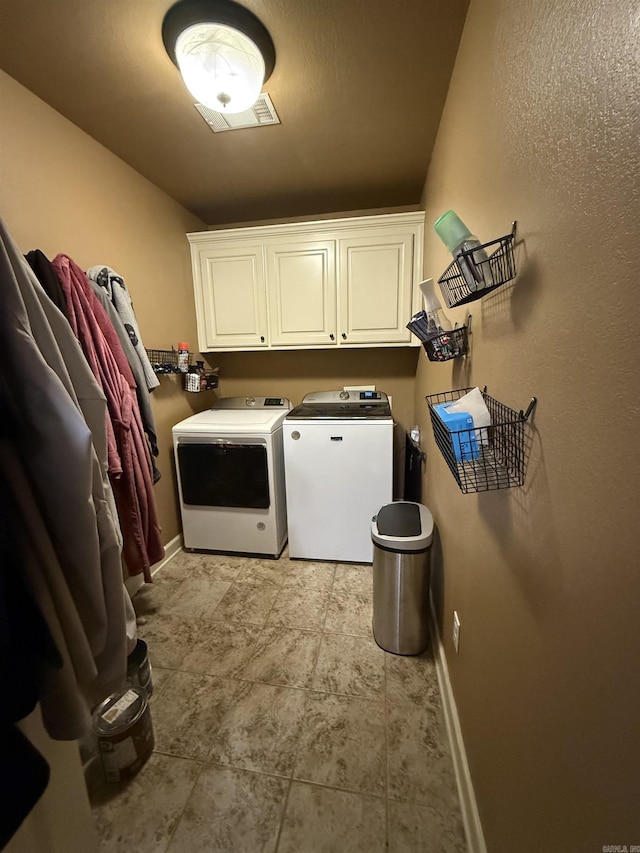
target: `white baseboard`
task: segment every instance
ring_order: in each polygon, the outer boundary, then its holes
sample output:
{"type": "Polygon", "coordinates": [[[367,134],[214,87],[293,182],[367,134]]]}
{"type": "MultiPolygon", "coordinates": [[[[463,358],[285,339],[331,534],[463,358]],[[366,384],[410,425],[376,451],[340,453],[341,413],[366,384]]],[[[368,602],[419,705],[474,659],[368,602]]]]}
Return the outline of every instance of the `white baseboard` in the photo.
{"type": "Polygon", "coordinates": [[[446,726],[451,750],[463,821],[469,853],[488,853],[479,816],[455,701],[452,690],[445,653],[439,632],[433,599],[430,602],[431,618],[431,633],[437,674],[443,705],[446,726]]]}
{"type": "MultiPolygon", "coordinates": [[[[180,533],[164,546],[165,554],[162,560],[153,566],[151,572],[152,576],[169,562],[182,548],[182,535],[180,533]]],[[[130,596],[133,596],[145,583],[143,575],[138,575],[126,578],[125,582],[125,586],[130,596]]]]}

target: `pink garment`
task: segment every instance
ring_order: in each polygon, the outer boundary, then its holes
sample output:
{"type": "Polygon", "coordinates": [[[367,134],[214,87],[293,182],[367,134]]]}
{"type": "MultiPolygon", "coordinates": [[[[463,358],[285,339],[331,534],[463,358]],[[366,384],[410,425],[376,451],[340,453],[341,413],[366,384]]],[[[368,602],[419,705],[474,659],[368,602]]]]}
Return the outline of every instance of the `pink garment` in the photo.
{"type": "Polygon", "coordinates": [[[136,384],[120,342],[106,312],[92,289],[84,271],[67,255],[57,255],[52,264],[60,281],[67,301],[69,321],[79,341],[92,371],[106,396],[109,415],[107,430],[109,470],[123,535],[123,555],[130,575],[143,573],[146,581],[151,582],[150,566],[164,557],[157,517],[153,490],[152,465],[135,393],[136,384]]]}

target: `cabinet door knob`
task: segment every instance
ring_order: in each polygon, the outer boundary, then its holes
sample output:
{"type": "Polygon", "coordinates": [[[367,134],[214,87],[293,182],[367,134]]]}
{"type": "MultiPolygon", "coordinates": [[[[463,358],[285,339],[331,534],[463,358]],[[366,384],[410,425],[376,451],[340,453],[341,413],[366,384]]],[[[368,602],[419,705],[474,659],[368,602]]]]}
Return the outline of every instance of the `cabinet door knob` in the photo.
{"type": "Polygon", "coordinates": [[[345,341],[347,338],[347,337],[346,333],[343,332],[342,335],[342,337],[345,341]]]}
{"type": "Polygon", "coordinates": [[[265,341],[265,337],[263,336],[260,337],[261,342],[264,342],[265,341]]]}
{"type": "Polygon", "coordinates": [[[333,333],[330,333],[330,338],[331,340],[335,340],[335,337],[333,333]]]}

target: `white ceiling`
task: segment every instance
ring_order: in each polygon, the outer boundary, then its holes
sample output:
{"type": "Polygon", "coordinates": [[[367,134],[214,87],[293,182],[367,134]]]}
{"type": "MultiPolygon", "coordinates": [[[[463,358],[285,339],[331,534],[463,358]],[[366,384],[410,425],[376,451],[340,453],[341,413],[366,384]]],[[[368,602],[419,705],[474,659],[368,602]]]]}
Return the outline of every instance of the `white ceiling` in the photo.
{"type": "Polygon", "coordinates": [[[163,46],[160,25],[173,0],[0,0],[0,67],[210,225],[418,204],[464,21],[468,0],[246,0],[242,4],[255,13],[270,31],[276,50],[276,67],[266,86],[282,124],[214,134],[199,114],[163,46]]]}

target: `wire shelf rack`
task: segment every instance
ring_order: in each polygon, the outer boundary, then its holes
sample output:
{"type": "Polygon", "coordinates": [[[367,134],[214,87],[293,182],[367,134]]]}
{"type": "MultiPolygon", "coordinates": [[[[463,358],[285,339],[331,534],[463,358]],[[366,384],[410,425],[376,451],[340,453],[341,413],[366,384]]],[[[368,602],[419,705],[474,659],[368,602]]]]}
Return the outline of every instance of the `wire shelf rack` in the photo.
{"type": "Polygon", "coordinates": [[[516,274],[515,258],[513,249],[517,224],[514,220],[511,233],[472,249],[460,253],[463,265],[468,260],[473,268],[480,273],[480,277],[486,284],[473,290],[469,285],[458,260],[453,261],[438,280],[441,291],[448,307],[452,308],[478,300],[514,278],[516,274]],[[479,262],[473,257],[481,250],[487,253],[487,259],[479,262]]]}
{"type": "Polygon", "coordinates": [[[452,331],[442,331],[442,334],[427,338],[424,330],[428,328],[427,313],[422,309],[406,326],[421,342],[430,361],[435,362],[443,362],[466,355],[469,351],[469,337],[472,315],[468,313],[465,325],[461,327],[456,326],[452,331]]]}
{"type": "Polygon", "coordinates": [[[431,362],[443,362],[466,355],[469,349],[468,338],[468,326],[456,328],[451,331],[422,342],[428,358],[431,362]]]}
{"type": "Polygon", "coordinates": [[[530,446],[525,433],[525,425],[537,402],[536,398],[532,397],[526,412],[513,410],[487,394],[486,385],[482,394],[491,418],[491,426],[474,429],[450,430],[434,407],[440,404],[454,402],[473,389],[469,388],[454,390],[426,396],[436,443],[457,483],[462,493],[474,493],[509,488],[524,485],[530,446]]]}
{"type": "MultiPolygon", "coordinates": [[[[175,349],[167,350],[147,349],[146,351],[153,370],[158,374],[172,374],[185,373],[178,367],[178,353],[175,349]]],[[[192,354],[189,352],[188,357],[187,365],[192,364],[192,354]]]]}

